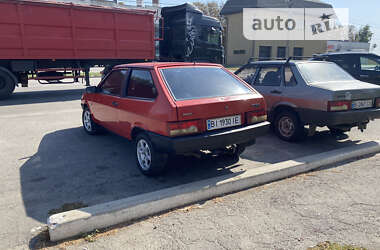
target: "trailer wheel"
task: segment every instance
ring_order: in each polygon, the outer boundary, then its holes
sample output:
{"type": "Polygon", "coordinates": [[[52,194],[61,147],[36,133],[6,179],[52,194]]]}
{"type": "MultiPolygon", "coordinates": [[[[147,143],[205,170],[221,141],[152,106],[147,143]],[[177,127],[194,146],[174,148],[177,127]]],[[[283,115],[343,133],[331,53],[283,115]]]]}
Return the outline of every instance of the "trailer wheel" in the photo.
{"type": "Polygon", "coordinates": [[[0,100],[8,98],[13,92],[17,83],[16,78],[11,72],[4,68],[0,68],[0,100]]]}

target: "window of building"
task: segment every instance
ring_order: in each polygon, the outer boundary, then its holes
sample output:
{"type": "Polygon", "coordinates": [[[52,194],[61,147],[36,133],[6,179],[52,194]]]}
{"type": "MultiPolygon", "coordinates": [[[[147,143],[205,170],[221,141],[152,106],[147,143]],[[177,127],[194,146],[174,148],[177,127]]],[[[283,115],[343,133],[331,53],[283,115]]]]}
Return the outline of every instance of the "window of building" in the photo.
{"type": "Polygon", "coordinates": [[[114,70],[116,71],[112,71],[104,81],[100,88],[102,93],[112,95],[120,96],[122,87],[125,82],[126,82],[128,73],[127,70],[114,70]]]}
{"type": "Polygon", "coordinates": [[[254,84],[254,85],[269,86],[280,86],[281,84],[281,67],[270,66],[268,67],[263,67],[261,68],[259,73],[254,84]]]}
{"type": "Polygon", "coordinates": [[[233,54],[246,54],[246,50],[233,50],[233,54]]]}
{"type": "Polygon", "coordinates": [[[302,59],[303,55],[303,48],[299,47],[294,47],[293,51],[293,55],[295,58],[296,59],[302,59]]]}
{"type": "Polygon", "coordinates": [[[277,58],[286,58],[286,47],[278,47],[277,50],[277,58]]]}
{"type": "Polygon", "coordinates": [[[259,46],[259,59],[261,60],[265,60],[271,58],[271,53],[272,47],[270,46],[259,46]]]}
{"type": "Polygon", "coordinates": [[[143,70],[133,69],[129,80],[128,88],[127,92],[127,96],[132,97],[143,98],[152,99],[156,97],[156,91],[151,74],[148,70],[143,70]]]}

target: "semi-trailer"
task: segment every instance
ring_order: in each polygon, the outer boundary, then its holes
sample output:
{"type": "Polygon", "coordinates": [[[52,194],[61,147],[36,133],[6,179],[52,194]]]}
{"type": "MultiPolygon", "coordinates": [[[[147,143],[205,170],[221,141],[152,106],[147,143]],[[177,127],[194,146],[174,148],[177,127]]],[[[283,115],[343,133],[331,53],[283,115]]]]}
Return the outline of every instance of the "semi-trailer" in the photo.
{"type": "Polygon", "coordinates": [[[159,14],[153,10],[84,5],[71,3],[50,2],[37,0],[0,0],[0,99],[5,99],[12,94],[16,86],[28,87],[28,81],[32,79],[49,83],[71,77],[75,83],[82,77],[88,85],[90,67],[99,66],[105,67],[105,71],[115,65],[124,63],[159,60],[164,61],[201,61],[222,63],[224,59],[221,37],[222,28],[219,21],[213,18],[205,16],[200,11],[190,4],[162,8],[159,14]],[[158,25],[156,19],[160,20],[158,25]]]}

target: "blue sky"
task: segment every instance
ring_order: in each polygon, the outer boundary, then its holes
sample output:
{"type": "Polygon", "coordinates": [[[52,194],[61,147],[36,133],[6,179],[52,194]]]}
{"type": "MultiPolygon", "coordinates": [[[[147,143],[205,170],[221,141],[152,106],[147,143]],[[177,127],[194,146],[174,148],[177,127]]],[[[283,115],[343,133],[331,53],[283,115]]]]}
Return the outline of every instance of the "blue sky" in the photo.
{"type": "MultiPolygon", "coordinates": [[[[332,4],[336,8],[348,8],[350,12],[350,23],[358,27],[359,28],[364,25],[369,24],[374,35],[371,44],[377,44],[377,47],[374,52],[380,55],[380,1],[378,0],[324,0],[322,1],[332,4]]],[[[160,6],[167,6],[178,5],[186,2],[182,0],[160,0],[160,6]]],[[[135,3],[135,0],[118,0],[120,1],[124,1],[128,3],[135,3]]],[[[187,2],[192,2],[196,1],[207,2],[207,0],[188,0],[187,2]]],[[[150,4],[152,0],[143,0],[145,4],[150,4]]],[[[223,0],[215,0],[219,2],[223,0]]]]}

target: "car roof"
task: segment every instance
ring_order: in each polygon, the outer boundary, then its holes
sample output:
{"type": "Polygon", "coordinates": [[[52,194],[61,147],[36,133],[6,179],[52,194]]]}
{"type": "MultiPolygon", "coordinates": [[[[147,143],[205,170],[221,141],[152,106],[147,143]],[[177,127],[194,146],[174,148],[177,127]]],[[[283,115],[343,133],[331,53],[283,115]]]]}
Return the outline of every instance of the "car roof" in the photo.
{"type": "MultiPolygon", "coordinates": [[[[259,65],[282,65],[286,63],[288,61],[284,60],[272,60],[270,61],[257,61],[248,63],[248,64],[259,65]]],[[[330,63],[332,62],[318,61],[302,60],[299,60],[295,61],[290,61],[288,62],[291,66],[292,65],[307,63],[330,63]]]]}
{"type": "Polygon", "coordinates": [[[315,57],[325,56],[338,55],[370,55],[379,56],[373,53],[361,51],[346,51],[344,52],[334,52],[319,54],[315,55],[315,57]]]}
{"type": "Polygon", "coordinates": [[[134,63],[118,65],[114,67],[115,69],[128,68],[132,67],[135,68],[149,68],[149,69],[166,67],[183,66],[204,66],[223,67],[219,64],[209,63],[205,63],[193,62],[195,63],[187,62],[147,62],[143,63],[134,63]]]}

